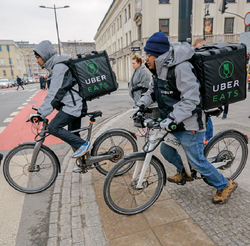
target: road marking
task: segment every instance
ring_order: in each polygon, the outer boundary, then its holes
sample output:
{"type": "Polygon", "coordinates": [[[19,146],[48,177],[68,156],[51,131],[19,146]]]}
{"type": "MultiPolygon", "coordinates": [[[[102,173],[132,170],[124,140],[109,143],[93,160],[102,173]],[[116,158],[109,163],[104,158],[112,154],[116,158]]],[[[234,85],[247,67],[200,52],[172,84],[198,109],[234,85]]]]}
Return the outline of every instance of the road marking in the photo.
{"type": "Polygon", "coordinates": [[[29,103],[24,103],[21,105],[27,105],[29,103]]]}
{"type": "Polygon", "coordinates": [[[2,133],[6,127],[0,127],[0,133],[2,133]]]}
{"type": "Polygon", "coordinates": [[[24,107],[25,106],[21,106],[16,109],[23,109],[24,107]]]}
{"type": "Polygon", "coordinates": [[[2,122],[4,123],[8,123],[12,121],[14,119],[12,118],[7,118],[2,122]]]}
{"type": "Polygon", "coordinates": [[[12,113],[11,112],[10,116],[14,116],[18,114],[19,112],[20,111],[16,111],[12,113]]]}

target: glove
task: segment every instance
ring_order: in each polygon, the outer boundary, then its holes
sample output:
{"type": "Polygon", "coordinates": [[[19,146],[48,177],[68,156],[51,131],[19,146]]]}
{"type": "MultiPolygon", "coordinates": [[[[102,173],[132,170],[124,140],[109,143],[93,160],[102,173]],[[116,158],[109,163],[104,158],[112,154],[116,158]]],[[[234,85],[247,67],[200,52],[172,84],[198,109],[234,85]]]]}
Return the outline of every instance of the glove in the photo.
{"type": "Polygon", "coordinates": [[[174,123],[172,119],[168,118],[164,119],[162,122],[161,120],[160,127],[164,130],[171,131],[175,131],[177,127],[176,123],[174,123]]]}
{"type": "Polygon", "coordinates": [[[32,114],[29,116],[29,121],[33,122],[31,123],[36,123],[44,120],[44,117],[40,114],[34,114],[36,113],[32,114]]]}

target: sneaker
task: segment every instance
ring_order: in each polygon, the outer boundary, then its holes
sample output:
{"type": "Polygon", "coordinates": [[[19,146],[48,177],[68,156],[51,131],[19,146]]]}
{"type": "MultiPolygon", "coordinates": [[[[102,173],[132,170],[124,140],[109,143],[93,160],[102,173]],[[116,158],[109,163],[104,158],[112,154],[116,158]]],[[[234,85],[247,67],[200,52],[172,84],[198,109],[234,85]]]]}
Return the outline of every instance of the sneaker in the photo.
{"type": "Polygon", "coordinates": [[[228,179],[229,184],[230,185],[221,191],[217,190],[216,194],[213,198],[212,200],[214,204],[222,204],[226,203],[231,195],[236,189],[238,187],[238,183],[232,180],[228,179]]]}
{"type": "Polygon", "coordinates": [[[227,114],[223,114],[222,118],[223,120],[227,118],[227,114]]]}
{"type": "MultiPolygon", "coordinates": [[[[180,172],[176,173],[175,175],[171,176],[170,176],[166,179],[170,182],[175,183],[181,183],[183,178],[182,177],[180,172]]],[[[191,177],[187,177],[186,180],[187,181],[189,182],[195,180],[191,177]]]]}
{"type": "Polygon", "coordinates": [[[90,149],[91,145],[91,143],[87,141],[80,147],[80,148],[76,150],[74,154],[73,153],[72,158],[77,158],[82,156],[90,149]]]}
{"type": "Polygon", "coordinates": [[[81,173],[83,169],[80,167],[73,169],[73,171],[71,172],[76,173],[81,173]]]}

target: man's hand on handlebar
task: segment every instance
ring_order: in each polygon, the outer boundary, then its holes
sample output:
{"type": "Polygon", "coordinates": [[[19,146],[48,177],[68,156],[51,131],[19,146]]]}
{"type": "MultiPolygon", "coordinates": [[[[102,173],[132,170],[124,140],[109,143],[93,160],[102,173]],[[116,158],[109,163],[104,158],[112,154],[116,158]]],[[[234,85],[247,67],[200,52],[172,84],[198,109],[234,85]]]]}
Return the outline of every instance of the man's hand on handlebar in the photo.
{"type": "Polygon", "coordinates": [[[175,131],[177,127],[177,126],[173,121],[172,119],[168,118],[164,119],[164,120],[160,122],[160,127],[164,130],[171,131],[175,131]]]}

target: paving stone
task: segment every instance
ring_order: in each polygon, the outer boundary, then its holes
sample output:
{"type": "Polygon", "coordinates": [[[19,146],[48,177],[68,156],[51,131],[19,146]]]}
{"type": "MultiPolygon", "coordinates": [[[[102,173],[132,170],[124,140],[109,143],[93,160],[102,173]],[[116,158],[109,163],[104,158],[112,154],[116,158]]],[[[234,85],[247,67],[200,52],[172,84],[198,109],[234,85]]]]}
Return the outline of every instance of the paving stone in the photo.
{"type": "Polygon", "coordinates": [[[49,237],[57,237],[58,233],[58,228],[57,223],[53,223],[55,224],[49,224],[49,237]]]}

